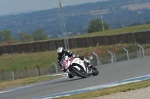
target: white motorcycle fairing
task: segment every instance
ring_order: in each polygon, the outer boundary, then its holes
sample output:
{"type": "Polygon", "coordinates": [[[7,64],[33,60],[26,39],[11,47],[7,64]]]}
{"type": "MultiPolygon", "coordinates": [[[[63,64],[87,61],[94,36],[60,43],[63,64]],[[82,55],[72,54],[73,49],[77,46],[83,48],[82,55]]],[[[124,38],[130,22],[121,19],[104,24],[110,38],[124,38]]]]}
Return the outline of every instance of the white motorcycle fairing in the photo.
{"type": "MultiPolygon", "coordinates": [[[[86,70],[86,68],[83,61],[79,58],[74,58],[72,62],[71,61],[71,65],[76,64],[78,64],[82,66],[85,72],[86,70]]],[[[79,70],[81,69],[77,66],[73,66],[77,69],[79,70]]]]}
{"type": "Polygon", "coordinates": [[[61,61],[62,68],[63,69],[61,70],[66,69],[67,73],[68,71],[68,77],[70,78],[74,78],[72,77],[76,76],[80,77],[85,78],[91,75],[95,76],[99,74],[99,71],[93,66],[89,67],[85,65],[84,60],[79,59],[81,58],[76,58],[72,57],[64,56],[61,61]]]}

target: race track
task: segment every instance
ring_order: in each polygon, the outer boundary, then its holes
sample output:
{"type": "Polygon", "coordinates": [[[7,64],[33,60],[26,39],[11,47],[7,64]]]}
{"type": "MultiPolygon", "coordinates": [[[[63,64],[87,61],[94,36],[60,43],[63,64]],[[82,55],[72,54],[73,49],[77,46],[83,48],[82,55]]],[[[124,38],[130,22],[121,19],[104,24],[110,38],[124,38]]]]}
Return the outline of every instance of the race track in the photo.
{"type": "Polygon", "coordinates": [[[111,82],[122,80],[136,77],[150,74],[150,57],[145,57],[143,58],[133,59],[128,61],[124,61],[98,66],[96,67],[98,68],[100,72],[98,76],[92,76],[88,78],[84,79],[76,77],[72,79],[71,79],[64,77],[64,78],[51,81],[47,82],[43,84],[34,85],[29,87],[25,87],[20,89],[16,89],[12,91],[0,92],[0,99],[33,99],[37,97],[45,96],[58,93],[74,90],[84,88],[93,86],[100,85],[111,82]]]}

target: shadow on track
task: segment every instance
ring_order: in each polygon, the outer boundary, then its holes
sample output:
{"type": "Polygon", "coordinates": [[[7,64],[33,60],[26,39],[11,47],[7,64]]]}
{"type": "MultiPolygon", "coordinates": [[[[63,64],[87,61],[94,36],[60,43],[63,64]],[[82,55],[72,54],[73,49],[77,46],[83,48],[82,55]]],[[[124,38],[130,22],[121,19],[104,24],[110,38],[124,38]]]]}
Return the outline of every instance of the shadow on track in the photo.
{"type": "Polygon", "coordinates": [[[49,84],[53,84],[65,82],[69,82],[79,80],[84,79],[86,78],[79,78],[69,79],[69,78],[61,81],[57,81],[49,83],[49,84]]]}
{"type": "Polygon", "coordinates": [[[48,84],[53,84],[65,82],[70,82],[79,80],[86,79],[93,77],[95,76],[90,76],[86,78],[82,78],[78,77],[80,78],[76,77],[78,78],[73,78],[71,79],[69,78],[57,81],[51,82],[48,84]]]}

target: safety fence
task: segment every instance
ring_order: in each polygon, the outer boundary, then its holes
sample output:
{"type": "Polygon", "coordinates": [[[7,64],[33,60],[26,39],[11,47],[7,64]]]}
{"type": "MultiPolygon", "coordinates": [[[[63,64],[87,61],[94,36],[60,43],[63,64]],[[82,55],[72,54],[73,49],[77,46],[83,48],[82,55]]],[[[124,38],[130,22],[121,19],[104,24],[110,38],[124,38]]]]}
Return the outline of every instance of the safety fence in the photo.
{"type": "Polygon", "coordinates": [[[53,74],[61,72],[60,67],[59,66],[55,67],[57,66],[48,66],[44,68],[38,67],[40,66],[34,66],[37,68],[31,69],[26,68],[28,67],[24,67],[24,70],[19,70],[13,69],[12,71],[8,71],[2,70],[0,72],[0,81],[5,81],[14,80],[26,78],[31,77],[36,77],[40,76],[53,74]]]}
{"type": "MultiPolygon", "coordinates": [[[[113,63],[121,61],[135,59],[135,58],[139,58],[147,56],[150,56],[150,45],[149,45],[145,47],[140,46],[142,45],[137,45],[136,49],[132,50],[127,49],[123,47],[122,46],[122,50],[117,51],[119,52],[114,52],[110,50],[106,50],[107,53],[104,55],[99,55],[98,53],[92,52],[91,56],[88,56],[87,59],[89,59],[94,66],[97,66],[105,64],[113,63]]],[[[25,78],[31,77],[35,77],[45,75],[49,75],[62,72],[59,66],[57,65],[59,64],[53,63],[55,65],[51,66],[48,66],[44,68],[43,68],[39,66],[34,66],[37,68],[31,69],[26,68],[28,67],[24,67],[24,70],[19,71],[15,69],[14,69],[11,71],[0,70],[0,81],[13,80],[25,78]]]]}
{"type": "Polygon", "coordinates": [[[112,49],[108,50],[107,49],[107,54],[103,55],[99,55],[94,52],[93,53],[93,59],[91,61],[92,64],[96,65],[100,65],[104,64],[113,63],[121,61],[135,59],[135,58],[139,58],[147,56],[150,56],[150,45],[146,46],[145,48],[138,44],[136,49],[134,50],[130,50],[123,47],[122,46],[122,50],[117,51],[119,52],[114,52],[110,50],[112,49]]]}
{"type": "MultiPolygon", "coordinates": [[[[90,37],[78,38],[74,38],[68,39],[69,44],[69,48],[80,48],[93,46],[100,45],[111,45],[125,43],[129,44],[130,43],[146,44],[150,43],[150,31],[141,31],[143,32],[131,33],[123,34],[103,36],[90,37]]],[[[29,43],[21,44],[14,45],[0,46],[0,55],[4,54],[15,53],[24,53],[39,52],[43,51],[56,50],[58,47],[63,46],[64,48],[64,40],[62,39],[60,40],[53,40],[38,42],[29,43]]]]}

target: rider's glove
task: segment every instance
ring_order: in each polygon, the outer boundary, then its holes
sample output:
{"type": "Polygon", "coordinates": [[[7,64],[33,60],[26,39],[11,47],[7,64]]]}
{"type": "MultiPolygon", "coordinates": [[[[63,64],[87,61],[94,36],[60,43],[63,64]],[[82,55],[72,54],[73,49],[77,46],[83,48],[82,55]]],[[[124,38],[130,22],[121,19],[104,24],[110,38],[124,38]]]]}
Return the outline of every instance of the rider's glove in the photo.
{"type": "Polygon", "coordinates": [[[79,55],[79,58],[82,60],[84,60],[84,57],[81,55],[79,55]]]}

